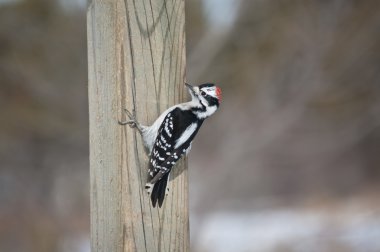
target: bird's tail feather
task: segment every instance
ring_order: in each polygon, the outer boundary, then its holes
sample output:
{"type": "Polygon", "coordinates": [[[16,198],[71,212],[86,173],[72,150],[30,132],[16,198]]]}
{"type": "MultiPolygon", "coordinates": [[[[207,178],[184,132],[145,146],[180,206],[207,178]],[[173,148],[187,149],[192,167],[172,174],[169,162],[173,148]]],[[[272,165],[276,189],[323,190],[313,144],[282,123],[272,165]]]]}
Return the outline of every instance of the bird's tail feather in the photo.
{"type": "Polygon", "coordinates": [[[166,173],[160,180],[155,183],[151,194],[151,199],[153,207],[156,207],[157,201],[159,206],[161,209],[165,196],[168,179],[169,173],[166,173]]]}

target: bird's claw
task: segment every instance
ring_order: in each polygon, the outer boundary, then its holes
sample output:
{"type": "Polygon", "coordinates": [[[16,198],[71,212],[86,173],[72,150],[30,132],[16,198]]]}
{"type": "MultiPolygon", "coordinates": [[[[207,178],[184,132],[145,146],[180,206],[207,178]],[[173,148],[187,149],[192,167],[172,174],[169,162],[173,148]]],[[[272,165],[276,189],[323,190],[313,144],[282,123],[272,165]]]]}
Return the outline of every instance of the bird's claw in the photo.
{"type": "Polygon", "coordinates": [[[134,120],[135,120],[135,115],[134,117],[135,111],[134,109],[132,114],[128,109],[124,109],[124,111],[127,115],[129,118],[129,119],[134,120]]]}
{"type": "Polygon", "coordinates": [[[119,121],[119,124],[122,125],[128,125],[132,128],[136,128],[138,124],[138,123],[135,118],[134,113],[135,115],[135,111],[134,109],[132,114],[128,109],[124,109],[124,111],[127,115],[130,120],[124,121],[119,121]]]}
{"type": "Polygon", "coordinates": [[[119,121],[119,124],[122,125],[128,125],[132,128],[135,128],[136,126],[136,121],[134,120],[130,120],[126,121],[119,121]]]}

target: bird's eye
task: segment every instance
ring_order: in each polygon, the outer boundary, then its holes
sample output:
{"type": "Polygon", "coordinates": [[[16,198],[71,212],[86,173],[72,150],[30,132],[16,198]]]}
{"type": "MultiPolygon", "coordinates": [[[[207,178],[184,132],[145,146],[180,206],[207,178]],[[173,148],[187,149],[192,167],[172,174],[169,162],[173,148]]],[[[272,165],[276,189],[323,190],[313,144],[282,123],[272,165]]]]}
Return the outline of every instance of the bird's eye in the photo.
{"type": "Polygon", "coordinates": [[[202,91],[199,93],[203,96],[206,96],[206,93],[203,91],[202,91]]]}

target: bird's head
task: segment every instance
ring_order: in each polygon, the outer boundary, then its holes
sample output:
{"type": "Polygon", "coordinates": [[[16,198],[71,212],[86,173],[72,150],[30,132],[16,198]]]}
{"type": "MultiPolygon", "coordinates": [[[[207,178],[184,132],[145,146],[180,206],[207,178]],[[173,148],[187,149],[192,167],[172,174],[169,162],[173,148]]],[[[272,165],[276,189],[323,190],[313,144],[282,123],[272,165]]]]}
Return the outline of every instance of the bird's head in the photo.
{"type": "Polygon", "coordinates": [[[219,106],[221,102],[222,94],[221,89],[214,84],[212,83],[208,83],[202,84],[198,86],[193,86],[187,83],[185,83],[192,97],[192,102],[196,103],[194,104],[199,104],[199,114],[204,118],[209,116],[215,112],[219,106]]]}

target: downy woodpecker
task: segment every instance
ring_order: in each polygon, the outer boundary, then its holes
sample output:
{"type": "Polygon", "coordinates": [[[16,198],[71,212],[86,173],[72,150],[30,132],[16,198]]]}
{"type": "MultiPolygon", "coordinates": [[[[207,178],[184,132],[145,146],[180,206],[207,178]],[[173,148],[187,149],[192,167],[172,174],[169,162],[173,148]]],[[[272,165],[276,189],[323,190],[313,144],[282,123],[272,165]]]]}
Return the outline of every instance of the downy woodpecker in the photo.
{"type": "Polygon", "coordinates": [[[192,99],[190,102],[182,103],[171,107],[162,113],[151,126],[145,126],[139,123],[131,113],[127,109],[126,112],[130,120],[119,123],[137,129],[141,135],[145,146],[150,156],[148,171],[148,181],[145,186],[145,188],[150,196],[154,208],[158,204],[161,208],[167,189],[167,185],[171,169],[182,156],[190,151],[192,142],[202,124],[205,119],[213,114],[218,108],[221,101],[221,89],[211,83],[202,84],[198,86],[192,86],[185,83],[188,89],[192,99]]]}

